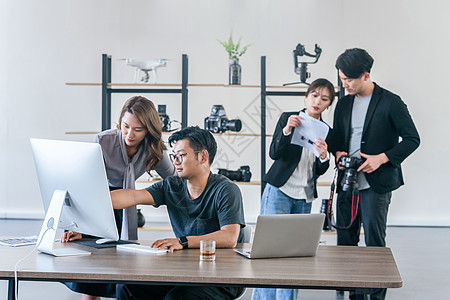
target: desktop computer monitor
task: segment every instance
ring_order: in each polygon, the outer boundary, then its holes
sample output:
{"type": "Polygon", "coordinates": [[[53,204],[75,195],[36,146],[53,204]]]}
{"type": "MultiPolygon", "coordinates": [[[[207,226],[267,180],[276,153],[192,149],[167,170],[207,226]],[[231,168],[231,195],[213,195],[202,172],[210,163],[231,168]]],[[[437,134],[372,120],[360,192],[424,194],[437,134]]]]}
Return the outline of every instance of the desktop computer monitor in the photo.
{"type": "Polygon", "coordinates": [[[100,144],[92,143],[39,139],[30,139],[42,200],[46,214],[38,240],[38,251],[58,256],[88,254],[73,248],[66,247],[55,249],[54,244],[57,228],[115,240],[119,240],[106,174],[101,148],[100,144]]]}

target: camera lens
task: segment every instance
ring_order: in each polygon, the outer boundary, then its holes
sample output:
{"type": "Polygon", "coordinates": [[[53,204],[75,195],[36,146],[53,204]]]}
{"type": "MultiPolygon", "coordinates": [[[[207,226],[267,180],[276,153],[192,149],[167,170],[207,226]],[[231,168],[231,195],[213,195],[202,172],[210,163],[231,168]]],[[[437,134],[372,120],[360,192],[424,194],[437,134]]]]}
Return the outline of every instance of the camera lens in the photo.
{"type": "Polygon", "coordinates": [[[344,177],[344,183],[342,189],[344,191],[350,191],[354,189],[356,184],[357,184],[357,169],[363,162],[363,160],[359,158],[353,157],[349,157],[345,156],[341,158],[341,165],[345,168],[344,177]]]}
{"type": "Polygon", "coordinates": [[[343,189],[343,191],[347,191],[352,190],[357,181],[357,173],[356,169],[350,168],[345,170],[345,175],[343,189]]]}
{"type": "Polygon", "coordinates": [[[237,119],[233,119],[235,120],[224,120],[224,127],[228,130],[234,131],[235,132],[239,132],[242,128],[242,124],[241,120],[237,119]]]}
{"type": "Polygon", "coordinates": [[[241,181],[242,177],[242,175],[240,171],[233,171],[225,169],[218,169],[218,174],[222,175],[230,179],[231,180],[241,181]]]}

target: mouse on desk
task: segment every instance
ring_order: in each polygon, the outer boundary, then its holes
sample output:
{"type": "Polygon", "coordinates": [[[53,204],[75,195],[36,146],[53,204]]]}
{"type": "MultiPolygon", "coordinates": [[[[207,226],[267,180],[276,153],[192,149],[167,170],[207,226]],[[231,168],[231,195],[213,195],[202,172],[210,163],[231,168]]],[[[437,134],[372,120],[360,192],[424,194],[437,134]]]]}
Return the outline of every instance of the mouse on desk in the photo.
{"type": "Polygon", "coordinates": [[[104,244],[113,243],[118,242],[114,239],[102,238],[103,239],[98,239],[94,242],[99,245],[104,244]]]}

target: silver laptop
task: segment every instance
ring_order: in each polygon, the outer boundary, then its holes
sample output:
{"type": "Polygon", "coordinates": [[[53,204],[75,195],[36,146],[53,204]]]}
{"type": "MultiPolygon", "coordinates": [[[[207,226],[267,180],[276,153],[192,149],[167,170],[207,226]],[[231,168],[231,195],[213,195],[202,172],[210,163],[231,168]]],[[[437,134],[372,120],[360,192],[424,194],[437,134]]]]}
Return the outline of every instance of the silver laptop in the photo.
{"type": "Polygon", "coordinates": [[[325,217],[325,214],[280,214],[276,215],[262,215],[258,216],[253,242],[250,249],[242,248],[237,248],[233,250],[248,258],[264,258],[287,257],[315,256],[317,252],[325,217]]]}

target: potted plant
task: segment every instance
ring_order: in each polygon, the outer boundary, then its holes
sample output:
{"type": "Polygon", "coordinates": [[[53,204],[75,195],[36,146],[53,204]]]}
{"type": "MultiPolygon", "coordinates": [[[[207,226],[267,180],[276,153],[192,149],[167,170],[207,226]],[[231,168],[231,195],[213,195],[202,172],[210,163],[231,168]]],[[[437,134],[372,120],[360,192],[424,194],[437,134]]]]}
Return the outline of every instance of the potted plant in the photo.
{"type": "Polygon", "coordinates": [[[236,44],[233,41],[233,36],[231,31],[228,41],[222,41],[218,40],[220,44],[224,47],[228,54],[230,62],[229,69],[229,85],[241,85],[241,67],[239,64],[239,59],[242,55],[246,53],[247,49],[252,45],[249,44],[241,48],[240,49],[241,45],[242,35],[236,44]]]}

